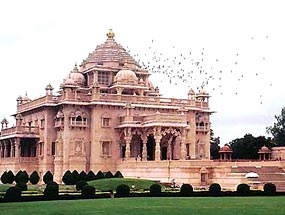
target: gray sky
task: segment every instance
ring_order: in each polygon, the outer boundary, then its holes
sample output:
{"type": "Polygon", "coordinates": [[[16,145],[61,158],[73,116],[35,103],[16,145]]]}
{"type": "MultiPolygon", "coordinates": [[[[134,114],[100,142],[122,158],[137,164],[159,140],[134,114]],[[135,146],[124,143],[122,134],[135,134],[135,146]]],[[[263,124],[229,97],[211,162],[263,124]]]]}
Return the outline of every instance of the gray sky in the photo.
{"type": "Polygon", "coordinates": [[[208,77],[213,76],[204,87],[211,95],[211,109],[216,112],[212,117],[212,127],[216,136],[220,136],[222,145],[249,132],[255,135],[266,135],[265,128],[275,122],[274,115],[279,114],[285,100],[285,91],[283,86],[285,68],[284,63],[285,37],[284,26],[285,14],[283,10],[285,5],[284,1],[273,1],[241,0],[237,1],[223,0],[212,1],[208,0],[144,1],[86,1],[33,1],[29,0],[21,1],[0,1],[0,45],[1,75],[0,96],[1,100],[0,117],[8,117],[11,126],[15,122],[8,116],[16,112],[16,98],[27,93],[29,97],[33,99],[45,94],[44,89],[49,82],[57,89],[62,81],[73,68],[75,62],[80,64],[95,48],[106,40],[106,33],[110,27],[116,33],[115,40],[131,51],[135,57],[156,66],[152,78],[153,83],[158,86],[165,97],[173,97],[186,98],[189,88],[196,90],[208,77]],[[167,75],[163,75],[162,70],[157,70],[157,65],[170,65],[173,71],[168,70],[167,75]],[[191,76],[185,81],[176,76],[183,73],[188,74],[192,71],[191,76]],[[197,67],[197,61],[203,72],[197,67]],[[156,61],[159,55],[161,60],[156,61]]]}

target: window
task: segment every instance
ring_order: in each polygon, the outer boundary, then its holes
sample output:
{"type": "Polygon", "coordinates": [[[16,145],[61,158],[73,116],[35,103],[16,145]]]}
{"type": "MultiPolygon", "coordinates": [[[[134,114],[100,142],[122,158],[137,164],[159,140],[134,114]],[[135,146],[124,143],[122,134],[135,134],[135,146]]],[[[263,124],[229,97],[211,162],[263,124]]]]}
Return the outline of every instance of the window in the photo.
{"type": "Polygon", "coordinates": [[[98,74],[98,83],[101,84],[105,85],[109,85],[109,81],[108,72],[103,71],[99,71],[98,74]]]}
{"type": "Polygon", "coordinates": [[[41,143],[43,142],[39,143],[39,154],[40,156],[43,155],[43,143],[41,143]]]}
{"type": "Polygon", "coordinates": [[[102,156],[107,157],[105,156],[110,156],[110,141],[102,141],[102,156]]]}
{"type": "Polygon", "coordinates": [[[110,118],[102,118],[102,127],[110,127],[110,118]]]}
{"type": "Polygon", "coordinates": [[[40,128],[43,129],[44,129],[44,125],[45,121],[46,120],[42,119],[40,121],[40,128]]]}
{"type": "Polygon", "coordinates": [[[51,155],[55,155],[56,151],[55,144],[55,142],[52,142],[51,151],[51,155]]]}

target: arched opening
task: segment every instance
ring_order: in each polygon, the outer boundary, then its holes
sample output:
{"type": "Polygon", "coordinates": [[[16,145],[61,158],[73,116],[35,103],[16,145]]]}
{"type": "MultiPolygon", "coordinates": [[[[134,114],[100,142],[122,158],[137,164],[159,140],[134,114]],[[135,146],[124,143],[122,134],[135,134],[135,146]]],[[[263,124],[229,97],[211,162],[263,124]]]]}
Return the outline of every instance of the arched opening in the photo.
{"type": "Polygon", "coordinates": [[[153,135],[149,135],[151,136],[148,136],[147,143],[147,160],[154,160],[155,158],[155,141],[153,135]]]}

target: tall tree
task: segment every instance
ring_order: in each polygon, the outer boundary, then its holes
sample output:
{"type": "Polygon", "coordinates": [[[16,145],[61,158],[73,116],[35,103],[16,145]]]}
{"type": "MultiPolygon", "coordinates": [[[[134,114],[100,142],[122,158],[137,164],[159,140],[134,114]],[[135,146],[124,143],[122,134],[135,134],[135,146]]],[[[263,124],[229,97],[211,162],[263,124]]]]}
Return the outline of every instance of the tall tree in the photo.
{"type": "Polygon", "coordinates": [[[285,107],[283,107],[280,115],[275,115],[275,118],[277,122],[275,122],[273,126],[270,126],[266,128],[268,133],[273,135],[273,140],[277,146],[285,146],[285,107]]]}
{"type": "Polygon", "coordinates": [[[211,159],[217,159],[219,158],[219,154],[220,146],[219,147],[220,142],[220,138],[218,137],[214,137],[214,133],[212,129],[210,129],[210,153],[211,159]]]}

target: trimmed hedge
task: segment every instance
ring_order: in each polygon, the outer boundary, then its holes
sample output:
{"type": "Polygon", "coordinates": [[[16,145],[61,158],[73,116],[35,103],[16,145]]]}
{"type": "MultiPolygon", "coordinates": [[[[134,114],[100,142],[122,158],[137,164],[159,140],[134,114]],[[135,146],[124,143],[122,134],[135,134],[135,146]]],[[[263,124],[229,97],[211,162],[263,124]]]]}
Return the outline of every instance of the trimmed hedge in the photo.
{"type": "Polygon", "coordinates": [[[119,171],[118,171],[114,174],[114,178],[124,178],[121,172],[119,171]]]}
{"type": "Polygon", "coordinates": [[[53,181],[53,176],[51,172],[49,171],[48,171],[44,174],[43,178],[43,182],[46,184],[48,184],[48,183],[53,181]]]}
{"type": "Polygon", "coordinates": [[[19,188],[15,187],[9,187],[6,192],[4,196],[4,199],[7,201],[20,201],[21,199],[21,190],[19,188]]]}
{"type": "Polygon", "coordinates": [[[265,195],[276,195],[276,186],[272,183],[266,183],[265,185],[264,183],[263,190],[265,195]]]}
{"type": "Polygon", "coordinates": [[[237,191],[236,189],[237,195],[242,196],[248,196],[250,193],[250,186],[247,184],[241,183],[243,184],[239,184],[237,187],[237,191]]]}
{"type": "Polygon", "coordinates": [[[214,183],[210,185],[209,190],[210,194],[214,196],[217,196],[221,194],[221,187],[218,183],[214,183]]]}
{"type": "Polygon", "coordinates": [[[91,181],[96,179],[96,177],[95,173],[91,170],[90,170],[87,175],[87,181],[91,181]]]}
{"type": "Polygon", "coordinates": [[[95,187],[88,185],[87,185],[83,187],[81,191],[81,194],[82,198],[88,198],[86,199],[93,198],[95,197],[96,190],[95,187]]]}
{"type": "Polygon", "coordinates": [[[57,183],[53,181],[49,181],[46,186],[45,190],[44,191],[44,197],[49,200],[57,199],[59,195],[59,187],[57,183]]]}
{"type": "Polygon", "coordinates": [[[21,181],[14,186],[16,187],[22,191],[27,191],[27,184],[25,182],[21,182],[21,181]]]}
{"type": "Polygon", "coordinates": [[[183,184],[180,189],[180,195],[185,197],[190,196],[194,195],[193,194],[193,187],[189,184],[183,184]]]}
{"type": "Polygon", "coordinates": [[[40,178],[38,173],[36,172],[38,171],[33,171],[30,176],[30,182],[34,185],[35,185],[39,182],[40,178]]]}
{"type": "Polygon", "coordinates": [[[159,196],[161,193],[161,185],[157,184],[154,184],[150,186],[150,195],[153,196],[159,196]]]}
{"type": "Polygon", "coordinates": [[[77,182],[76,185],[76,190],[78,191],[82,190],[83,187],[89,184],[85,181],[83,180],[81,180],[77,182]]]}
{"type": "Polygon", "coordinates": [[[128,197],[130,194],[130,187],[128,185],[124,184],[121,184],[117,186],[116,191],[116,195],[114,196],[119,197],[128,197]]]}

